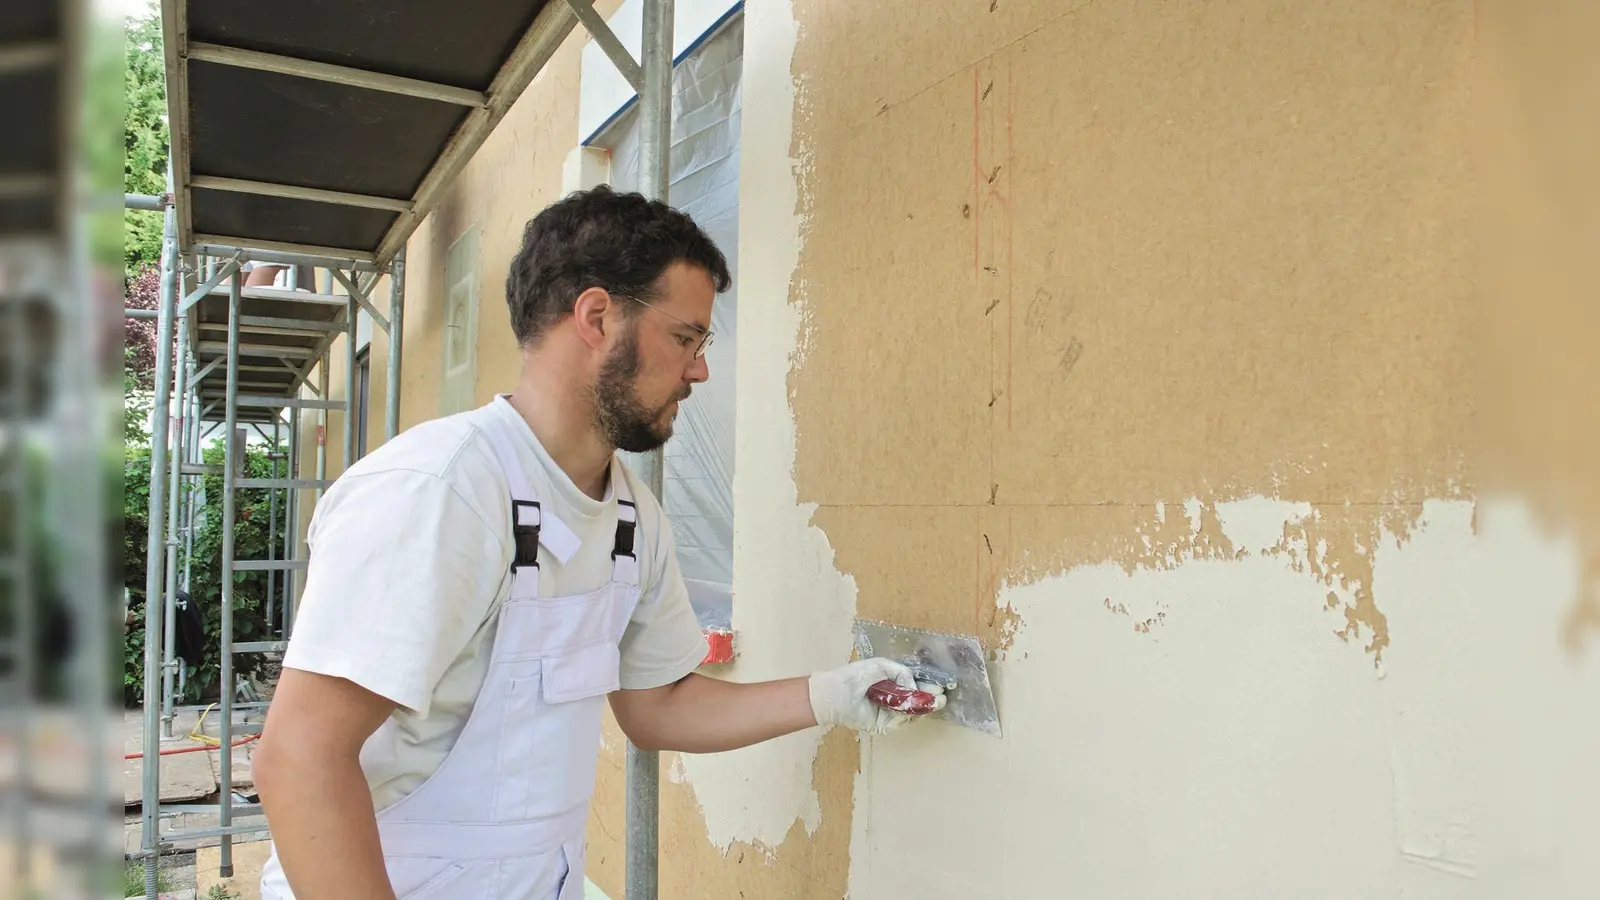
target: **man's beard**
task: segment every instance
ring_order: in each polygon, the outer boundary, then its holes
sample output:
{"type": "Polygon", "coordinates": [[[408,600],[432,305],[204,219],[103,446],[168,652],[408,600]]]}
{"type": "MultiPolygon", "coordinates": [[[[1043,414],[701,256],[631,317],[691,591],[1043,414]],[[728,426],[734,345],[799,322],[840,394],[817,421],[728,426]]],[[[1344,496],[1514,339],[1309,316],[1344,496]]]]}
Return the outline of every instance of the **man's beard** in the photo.
{"type": "MultiPolygon", "coordinates": [[[[600,370],[595,389],[595,422],[608,441],[617,448],[628,452],[643,453],[660,448],[672,436],[672,422],[659,423],[670,401],[653,410],[647,410],[640,401],[632,385],[640,367],[636,329],[630,324],[622,340],[600,370]]],[[[690,390],[686,387],[674,400],[686,399],[690,390]]]]}

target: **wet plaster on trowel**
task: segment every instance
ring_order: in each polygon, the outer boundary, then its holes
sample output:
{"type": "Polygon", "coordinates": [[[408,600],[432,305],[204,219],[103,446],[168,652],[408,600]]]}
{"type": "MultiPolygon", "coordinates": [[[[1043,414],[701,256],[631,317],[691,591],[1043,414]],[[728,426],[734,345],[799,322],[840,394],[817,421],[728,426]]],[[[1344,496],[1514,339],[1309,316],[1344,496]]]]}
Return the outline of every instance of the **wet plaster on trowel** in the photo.
{"type": "MultiPolygon", "coordinates": [[[[738,682],[797,676],[849,661],[856,592],[854,580],[838,572],[827,536],[811,522],[815,504],[799,504],[794,472],[796,428],[786,381],[801,352],[803,291],[790,292],[801,240],[794,156],[790,144],[795,88],[788,68],[797,34],[788,3],[754,5],[746,10],[745,91],[771,100],[745,109],[742,136],[740,285],[736,466],[733,485],[736,518],[744,524],[735,530],[733,623],[737,645],[737,660],[717,675],[738,682]]],[[[821,826],[822,811],[812,771],[824,734],[814,728],[728,754],[676,755],[667,776],[691,787],[701,808],[710,842],[724,852],[737,841],[773,852],[799,822],[809,836],[821,826]]]]}
{"type": "MultiPolygon", "coordinates": [[[[1578,846],[1600,819],[1600,789],[1588,761],[1600,747],[1600,730],[1590,717],[1559,714],[1600,700],[1600,660],[1561,659],[1556,635],[1580,583],[1576,544],[1543,533],[1522,508],[1441,498],[1377,520],[1365,590],[1385,612],[1385,635],[1393,638],[1379,664],[1365,645],[1330,637],[1346,625],[1345,611],[1327,605],[1329,552],[1316,535],[1320,507],[1249,497],[1213,505],[1228,546],[1160,547],[1145,566],[1109,558],[1005,582],[995,602],[1015,607],[1025,623],[1006,658],[993,666],[1005,736],[1000,740],[935,721],[867,742],[856,784],[849,895],[854,900],[895,897],[1048,896],[1067,883],[1081,896],[1205,896],[1398,897],[1584,896],[1600,866],[1578,846]],[[1527,761],[1541,757],[1553,771],[1524,772],[1527,761]],[[1159,617],[1160,625],[1143,631],[1129,624],[1159,617]],[[1545,893],[1512,890],[1537,881],[1545,893]]],[[[1209,503],[1164,505],[1149,524],[1199,536],[1209,503]]],[[[1336,576],[1333,589],[1346,604],[1354,599],[1336,576]]]]}

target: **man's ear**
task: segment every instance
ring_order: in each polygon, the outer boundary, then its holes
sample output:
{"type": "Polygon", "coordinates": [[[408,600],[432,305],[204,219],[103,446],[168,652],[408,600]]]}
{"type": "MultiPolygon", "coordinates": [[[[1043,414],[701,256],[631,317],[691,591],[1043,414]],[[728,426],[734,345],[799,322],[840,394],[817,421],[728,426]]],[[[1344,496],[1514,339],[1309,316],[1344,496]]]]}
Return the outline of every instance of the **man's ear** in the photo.
{"type": "Polygon", "coordinates": [[[594,349],[598,349],[604,345],[606,337],[606,317],[613,306],[612,299],[608,292],[598,287],[590,287],[582,292],[574,302],[573,315],[578,334],[584,342],[594,349]]]}

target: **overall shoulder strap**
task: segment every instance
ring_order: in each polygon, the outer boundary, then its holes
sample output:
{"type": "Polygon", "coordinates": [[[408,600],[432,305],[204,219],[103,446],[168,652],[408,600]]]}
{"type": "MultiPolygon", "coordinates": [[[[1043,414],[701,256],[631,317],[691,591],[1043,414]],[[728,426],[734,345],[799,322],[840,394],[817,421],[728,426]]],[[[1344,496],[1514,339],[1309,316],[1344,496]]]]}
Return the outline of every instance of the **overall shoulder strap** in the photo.
{"type": "Polygon", "coordinates": [[[614,546],[612,555],[614,567],[613,576],[614,580],[634,585],[639,584],[639,565],[636,545],[638,526],[638,513],[628,483],[624,465],[613,456],[612,473],[613,492],[617,505],[617,520],[614,546]]]}
{"type": "Polygon", "coordinates": [[[538,549],[542,524],[542,511],[539,503],[533,496],[529,483],[516,455],[503,423],[496,420],[485,423],[483,430],[506,477],[510,488],[512,511],[512,529],[515,548],[512,566],[513,572],[522,567],[538,568],[538,549]]]}

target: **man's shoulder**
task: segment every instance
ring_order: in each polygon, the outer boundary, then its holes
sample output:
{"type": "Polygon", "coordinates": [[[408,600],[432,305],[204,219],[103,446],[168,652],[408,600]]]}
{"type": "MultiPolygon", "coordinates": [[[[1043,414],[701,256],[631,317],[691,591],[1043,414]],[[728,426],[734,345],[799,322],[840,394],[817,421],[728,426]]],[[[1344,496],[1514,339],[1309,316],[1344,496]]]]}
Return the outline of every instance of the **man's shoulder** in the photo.
{"type": "Polygon", "coordinates": [[[485,522],[499,522],[509,515],[506,479],[474,410],[424,422],[405,430],[356,462],[333,483],[318,506],[318,511],[351,503],[368,504],[377,496],[383,504],[404,506],[420,491],[437,491],[468,507],[485,522]]]}
{"type": "Polygon", "coordinates": [[[491,477],[497,472],[487,438],[480,423],[481,410],[470,410],[421,423],[401,432],[352,465],[345,475],[350,479],[393,473],[420,474],[450,481],[491,477]]]}

